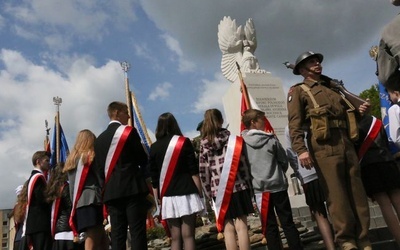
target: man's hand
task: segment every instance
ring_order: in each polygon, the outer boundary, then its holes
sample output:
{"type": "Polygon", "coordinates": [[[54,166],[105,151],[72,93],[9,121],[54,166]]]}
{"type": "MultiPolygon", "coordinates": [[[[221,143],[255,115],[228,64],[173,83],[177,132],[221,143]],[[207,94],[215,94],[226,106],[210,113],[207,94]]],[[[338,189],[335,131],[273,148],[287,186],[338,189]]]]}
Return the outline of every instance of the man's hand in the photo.
{"type": "Polygon", "coordinates": [[[370,100],[368,99],[367,98],[366,102],[365,102],[359,106],[359,113],[362,115],[368,112],[369,112],[370,106],[371,108],[370,100]]]}
{"type": "Polygon", "coordinates": [[[300,154],[298,158],[299,158],[300,163],[303,168],[310,169],[314,166],[313,161],[309,154],[309,152],[305,152],[301,154],[300,154]]]}

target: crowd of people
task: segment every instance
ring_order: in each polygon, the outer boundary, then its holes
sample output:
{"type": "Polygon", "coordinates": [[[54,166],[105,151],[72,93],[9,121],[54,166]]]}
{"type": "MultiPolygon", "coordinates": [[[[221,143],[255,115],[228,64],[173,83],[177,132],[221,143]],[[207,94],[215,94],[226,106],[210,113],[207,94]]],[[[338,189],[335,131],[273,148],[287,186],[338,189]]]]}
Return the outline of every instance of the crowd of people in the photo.
{"type": "MultiPolygon", "coordinates": [[[[161,207],[160,216],[171,239],[171,249],[195,249],[195,218],[206,206],[204,200],[211,201],[214,212],[217,228],[223,235],[227,249],[250,249],[247,216],[258,209],[268,249],[283,249],[278,226],[283,228],[289,249],[304,249],[293,220],[288,192],[287,170],[290,165],[301,181],[305,194],[306,202],[315,217],[327,249],[372,249],[368,238],[369,220],[369,210],[367,196],[379,204],[386,222],[396,241],[400,243],[400,226],[398,217],[400,205],[400,174],[396,159],[389,150],[388,139],[381,121],[368,114],[369,102],[364,103],[351,113],[349,105],[338,92],[329,87],[329,79],[321,74],[323,55],[309,51],[300,55],[292,73],[302,75],[305,79],[291,88],[288,94],[289,121],[285,131],[288,148],[285,150],[274,133],[266,130],[266,117],[264,112],[256,109],[248,109],[242,115],[242,122],[245,128],[239,136],[235,136],[223,127],[224,119],[219,109],[208,109],[198,129],[202,134],[193,141],[183,136],[177,121],[172,113],[164,113],[159,116],[155,133],[156,139],[147,156],[135,127],[127,126],[129,117],[127,104],[120,102],[110,102],[107,111],[110,121],[106,130],[97,137],[88,128],[78,132],[74,146],[65,163],[61,163],[49,171],[49,154],[45,151],[36,151],[31,159],[34,169],[19,193],[15,210],[15,219],[17,223],[19,244],[15,244],[16,249],[52,249],[57,250],[90,249],[126,249],[128,231],[131,249],[147,249],[146,220],[148,211],[153,205],[148,198],[150,192],[161,207]],[[111,244],[103,226],[103,218],[108,218],[112,228],[111,244]],[[147,181],[151,181],[152,192],[148,189],[147,181]],[[348,118],[349,113],[354,115],[355,121],[348,118]]],[[[398,108],[395,104],[389,114],[391,125],[400,117],[398,108]]],[[[399,101],[400,90],[389,89],[391,100],[395,103],[399,101]]],[[[397,124],[397,129],[389,128],[393,137],[400,128],[397,124]]],[[[399,144],[398,136],[393,140],[399,144]]]]}
{"type": "MultiPolygon", "coordinates": [[[[389,110],[389,136],[380,120],[369,114],[370,105],[368,101],[355,105],[331,84],[332,80],[322,74],[323,54],[308,51],[300,54],[293,68],[293,74],[299,75],[304,79],[291,87],[287,95],[288,124],[285,130],[286,150],[272,131],[267,130],[265,113],[256,109],[249,109],[242,113],[242,122],[245,128],[238,137],[225,128],[222,113],[217,109],[208,109],[197,129],[201,134],[192,141],[183,135],[176,119],[171,113],[164,113],[159,116],[155,133],[156,139],[147,155],[135,128],[127,125],[130,118],[127,104],[115,101],[108,105],[107,112],[110,122],[106,130],[97,137],[88,128],[78,132],[74,146],[66,161],[50,169],[48,151],[36,151],[32,157],[33,170],[30,177],[18,191],[14,214],[17,229],[14,249],[27,250],[127,249],[127,239],[132,250],[147,250],[146,223],[149,211],[159,206],[159,217],[171,241],[171,250],[194,250],[196,217],[210,204],[215,214],[215,223],[225,242],[226,249],[250,250],[247,216],[258,210],[268,250],[283,249],[279,228],[283,229],[289,249],[302,250],[303,246],[293,220],[288,191],[287,170],[290,165],[302,183],[306,202],[319,228],[327,250],[372,249],[368,234],[370,223],[368,199],[378,202],[388,228],[400,247],[400,187],[399,154],[393,154],[389,144],[390,139],[400,148],[400,93],[398,39],[398,24],[400,19],[396,17],[385,30],[381,40],[382,51],[378,57],[378,77],[387,90],[393,105],[389,110]],[[111,228],[111,237],[107,236],[104,225],[107,221],[111,228]],[[398,62],[394,69],[386,64],[398,62]],[[390,55],[395,60],[387,60],[390,55]]],[[[400,5],[400,1],[391,1],[396,5],[400,5]]]]}

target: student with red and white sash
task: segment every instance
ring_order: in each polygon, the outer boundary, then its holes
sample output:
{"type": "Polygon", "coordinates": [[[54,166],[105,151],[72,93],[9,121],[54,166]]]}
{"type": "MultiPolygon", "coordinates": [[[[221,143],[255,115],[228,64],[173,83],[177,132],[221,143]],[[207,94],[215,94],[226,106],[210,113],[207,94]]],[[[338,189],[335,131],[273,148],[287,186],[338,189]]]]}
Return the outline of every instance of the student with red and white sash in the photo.
{"type": "Polygon", "coordinates": [[[199,173],[202,183],[204,191],[208,198],[214,199],[217,224],[218,231],[224,231],[225,243],[227,249],[237,249],[236,234],[237,232],[239,248],[242,250],[250,249],[250,244],[247,225],[247,215],[254,212],[250,194],[248,165],[242,152],[243,141],[241,137],[231,136],[229,131],[222,128],[223,120],[221,112],[217,109],[208,109],[204,115],[204,121],[201,132],[203,137],[200,143],[199,166],[199,173]]]}
{"type": "Polygon", "coordinates": [[[62,172],[64,164],[61,163],[50,171],[50,178],[46,190],[46,197],[48,202],[52,204],[51,215],[51,229],[52,235],[54,240],[52,250],[84,250],[84,244],[73,243],[74,235],[69,224],[69,221],[72,205],[69,192],[69,185],[67,181],[67,174],[62,172]]]}
{"type": "Polygon", "coordinates": [[[151,145],[150,154],[149,165],[153,188],[155,197],[161,199],[161,219],[166,220],[171,237],[171,250],[195,250],[195,230],[196,214],[205,208],[200,197],[201,191],[201,185],[198,173],[198,166],[195,156],[194,149],[189,139],[183,136],[175,117],[170,113],[164,113],[159,116],[155,134],[157,141],[151,145]]]}
{"type": "Polygon", "coordinates": [[[252,184],[259,209],[262,215],[266,209],[267,216],[262,216],[262,224],[266,222],[266,237],[268,249],[273,250],[280,250],[282,244],[277,220],[276,219],[275,210],[289,245],[289,249],[298,250],[303,249],[299,234],[293,221],[292,212],[289,197],[287,192],[288,184],[285,173],[288,168],[288,161],[285,150],[274,134],[268,133],[264,131],[265,125],[265,113],[256,109],[247,109],[242,116],[242,123],[245,125],[246,129],[242,131],[242,136],[246,144],[246,154],[250,165],[252,180],[252,184]],[[262,203],[258,202],[265,195],[269,196],[269,203],[262,203]]]}
{"type": "Polygon", "coordinates": [[[112,249],[126,249],[127,230],[129,224],[129,230],[131,237],[131,248],[134,250],[147,250],[146,223],[147,211],[152,204],[145,198],[150,192],[145,180],[146,168],[148,157],[143,147],[138,133],[136,129],[130,126],[126,126],[130,117],[128,112],[128,108],[126,104],[121,102],[113,102],[108,105],[107,112],[110,119],[110,123],[104,132],[101,133],[95,141],[94,147],[96,162],[104,180],[104,187],[103,202],[107,205],[108,213],[110,217],[111,225],[111,241],[112,249]]]}
{"type": "Polygon", "coordinates": [[[96,170],[94,147],[95,136],[89,129],[85,129],[78,132],[74,146],[67,159],[64,167],[63,172],[68,173],[69,189],[72,205],[69,223],[74,235],[74,241],[79,241],[84,240],[85,249],[108,249],[108,239],[103,226],[103,207],[101,195],[101,187],[102,179],[100,175],[100,170],[96,170]],[[86,239],[82,239],[83,233],[86,235],[86,239]]]}
{"type": "MultiPolygon", "coordinates": [[[[387,135],[381,120],[369,115],[364,115],[359,124],[359,139],[356,144],[356,148],[359,157],[361,169],[361,176],[367,196],[376,201],[379,205],[388,228],[393,235],[398,245],[400,246],[400,225],[399,221],[400,209],[400,175],[397,163],[390,151],[387,135]]],[[[391,117],[389,115],[389,122],[391,117]]]]}
{"type": "MultiPolygon", "coordinates": [[[[23,226],[22,237],[26,236],[28,245],[33,247],[34,250],[40,249],[41,250],[48,250],[52,248],[52,243],[50,219],[51,206],[46,200],[45,193],[46,185],[47,185],[45,176],[43,173],[49,169],[49,154],[45,151],[36,151],[32,157],[32,163],[34,168],[28,181],[27,204],[25,216],[25,220],[23,226]]],[[[25,249],[21,244],[20,249],[25,249]]]]}

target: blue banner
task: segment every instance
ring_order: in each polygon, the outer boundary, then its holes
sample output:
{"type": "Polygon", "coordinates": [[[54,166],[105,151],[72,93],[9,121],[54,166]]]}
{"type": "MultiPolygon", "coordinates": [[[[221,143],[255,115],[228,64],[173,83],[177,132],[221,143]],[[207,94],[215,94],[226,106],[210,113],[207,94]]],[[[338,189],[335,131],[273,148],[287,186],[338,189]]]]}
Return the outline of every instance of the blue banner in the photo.
{"type": "Polygon", "coordinates": [[[135,106],[132,110],[133,120],[134,127],[136,128],[145,148],[145,149],[149,155],[150,149],[150,144],[151,144],[148,140],[145,132],[143,127],[145,127],[141,124],[141,120],[140,120],[136,111],[135,106]]]}
{"type": "MultiPolygon", "coordinates": [[[[61,124],[59,125],[60,129],[60,143],[59,147],[60,151],[60,157],[59,161],[62,163],[66,163],[65,162],[69,153],[69,150],[66,138],[62,128],[61,124]]],[[[57,137],[57,127],[55,123],[52,138],[51,149],[50,168],[54,168],[55,167],[57,163],[57,158],[56,160],[57,155],[56,151],[57,137]]]]}

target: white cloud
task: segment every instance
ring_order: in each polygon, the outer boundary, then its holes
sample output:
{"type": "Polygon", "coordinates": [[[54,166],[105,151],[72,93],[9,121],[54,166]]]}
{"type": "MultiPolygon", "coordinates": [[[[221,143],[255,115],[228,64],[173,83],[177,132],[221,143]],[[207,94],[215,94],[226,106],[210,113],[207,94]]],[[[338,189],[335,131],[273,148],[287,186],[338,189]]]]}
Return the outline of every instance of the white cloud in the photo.
{"type": "Polygon", "coordinates": [[[60,119],[70,147],[72,147],[76,134],[82,129],[88,128],[98,135],[106,127],[108,120],[106,109],[107,105],[112,101],[116,100],[125,101],[123,78],[123,73],[118,62],[110,61],[106,64],[96,68],[84,58],[75,58],[63,74],[27,60],[20,52],[2,49],[0,53],[0,63],[4,65],[4,69],[0,73],[0,123],[0,151],[5,153],[0,154],[0,182],[3,187],[0,191],[0,197],[2,197],[2,206],[10,207],[14,201],[14,197],[10,195],[18,185],[22,184],[29,175],[32,168],[30,158],[35,151],[43,149],[43,142],[45,135],[44,121],[48,119],[50,129],[54,126],[55,106],[51,98],[58,96],[63,99],[60,109],[60,119]]]}
{"type": "Polygon", "coordinates": [[[200,88],[198,98],[194,105],[194,112],[201,113],[208,109],[213,108],[217,108],[223,110],[222,100],[222,96],[224,96],[228,89],[230,83],[221,73],[217,73],[214,75],[215,79],[213,80],[208,80],[204,79],[203,81],[204,85],[200,88]]]}
{"type": "MultiPolygon", "coordinates": [[[[288,60],[293,62],[302,51],[313,50],[323,53],[326,59],[323,65],[328,66],[333,62],[341,63],[341,68],[336,70],[340,73],[342,68],[357,68],[361,72],[371,61],[358,61],[357,65],[349,67],[347,61],[351,58],[359,58],[364,54],[369,54],[363,48],[377,44],[380,31],[385,23],[389,22],[398,12],[398,8],[391,5],[389,1],[366,0],[361,3],[357,1],[318,1],[318,7],[315,0],[301,0],[293,4],[287,1],[251,1],[253,2],[225,0],[216,1],[174,0],[167,1],[141,0],[144,11],[160,30],[174,37],[179,43],[181,50],[185,52],[186,58],[195,62],[201,69],[206,68],[215,71],[221,59],[221,53],[219,49],[217,40],[218,24],[224,15],[230,16],[237,21],[237,25],[243,25],[248,18],[253,18],[257,33],[258,46],[255,54],[259,61],[261,68],[271,72],[275,76],[284,77],[292,74],[281,64],[288,60]],[[356,18],[353,13],[358,13],[356,18]]],[[[355,82],[366,82],[377,77],[373,74],[364,74],[357,75],[353,74],[347,75],[355,82]]]]}
{"type": "Polygon", "coordinates": [[[183,55],[183,53],[179,45],[179,42],[171,36],[166,34],[165,34],[161,36],[165,41],[167,46],[170,50],[174,52],[180,57],[184,56],[183,55]]]}
{"type": "Polygon", "coordinates": [[[146,60],[149,61],[152,68],[157,71],[164,71],[164,67],[162,66],[160,62],[157,58],[149,48],[147,44],[144,43],[138,44],[135,43],[133,46],[134,47],[134,51],[137,56],[146,60]]]}
{"type": "Polygon", "coordinates": [[[165,100],[170,95],[169,91],[172,87],[172,84],[168,82],[165,82],[157,86],[156,87],[150,94],[148,98],[148,99],[153,101],[161,99],[161,100],[165,100]]]}
{"type": "MultiPolygon", "coordinates": [[[[129,1],[103,2],[95,0],[80,1],[76,0],[69,1],[57,0],[34,0],[32,1],[27,1],[22,4],[8,3],[4,9],[4,11],[13,16],[19,25],[26,25],[29,30],[33,30],[41,36],[57,36],[61,33],[67,34],[71,37],[79,37],[79,40],[100,40],[110,33],[110,29],[127,30],[130,24],[137,19],[134,10],[134,1],[129,1]]],[[[27,35],[19,29],[18,35],[27,35]]],[[[22,37],[29,38],[29,36],[24,36],[22,37]]],[[[52,46],[52,43],[47,44],[52,46]]]]}
{"type": "Polygon", "coordinates": [[[184,72],[191,72],[195,70],[195,64],[192,62],[186,59],[185,58],[184,54],[181,48],[180,49],[179,41],[167,34],[165,34],[161,36],[164,40],[168,48],[178,56],[178,71],[183,73],[184,72]]]}
{"type": "Polygon", "coordinates": [[[37,40],[39,38],[35,32],[31,30],[25,28],[25,27],[19,25],[15,25],[14,24],[13,29],[16,34],[17,35],[25,39],[30,40],[37,40]]]}
{"type": "Polygon", "coordinates": [[[65,36],[58,34],[51,34],[53,35],[45,36],[44,39],[45,43],[51,48],[55,50],[60,50],[64,51],[68,49],[72,46],[72,44],[69,38],[65,36]]]}

